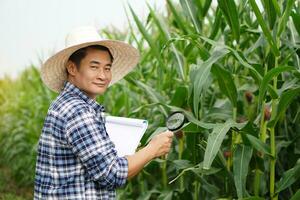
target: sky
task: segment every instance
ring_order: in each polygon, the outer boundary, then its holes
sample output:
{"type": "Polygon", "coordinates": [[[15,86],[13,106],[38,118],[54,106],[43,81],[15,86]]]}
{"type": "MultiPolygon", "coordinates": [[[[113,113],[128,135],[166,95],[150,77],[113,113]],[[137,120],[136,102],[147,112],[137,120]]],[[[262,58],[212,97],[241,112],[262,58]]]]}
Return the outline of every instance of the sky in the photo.
{"type": "MultiPolygon", "coordinates": [[[[40,68],[41,63],[56,52],[64,47],[64,40],[68,32],[76,27],[81,26],[92,25],[99,29],[104,28],[108,26],[112,26],[122,30],[128,28],[128,23],[124,9],[124,5],[129,3],[140,18],[145,18],[148,12],[146,0],[0,0],[0,79],[7,75],[11,77],[15,77],[27,67],[32,64],[40,68]]],[[[148,3],[160,10],[164,10],[165,6],[165,0],[147,0],[148,3]]]]}

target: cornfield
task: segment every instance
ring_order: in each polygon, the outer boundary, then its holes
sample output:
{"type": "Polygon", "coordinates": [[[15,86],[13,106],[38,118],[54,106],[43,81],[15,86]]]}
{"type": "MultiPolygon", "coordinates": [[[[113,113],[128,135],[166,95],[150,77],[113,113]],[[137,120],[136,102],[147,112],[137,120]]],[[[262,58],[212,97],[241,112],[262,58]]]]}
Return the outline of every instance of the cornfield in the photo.
{"type": "MultiPolygon", "coordinates": [[[[128,19],[132,17],[133,21],[128,20],[129,28],[126,32],[108,29],[100,33],[105,37],[126,41],[137,47],[141,53],[141,59],[137,68],[122,80],[108,90],[104,96],[100,96],[98,100],[111,115],[148,119],[149,127],[141,142],[142,147],[157,133],[166,129],[165,120],[172,111],[183,111],[188,120],[183,129],[177,132],[172,149],[166,158],[157,158],[150,163],[133,179],[123,188],[118,189],[118,199],[241,199],[253,200],[268,199],[300,199],[300,54],[300,2],[295,0],[236,0],[218,0],[216,5],[212,4],[212,0],[166,0],[167,13],[159,13],[150,6],[147,21],[141,21],[129,4],[127,11],[128,19]]],[[[4,77],[0,82],[0,199],[32,199],[37,142],[49,104],[57,95],[46,88],[41,82],[38,68],[33,66],[24,71],[16,80],[4,77]]]]}

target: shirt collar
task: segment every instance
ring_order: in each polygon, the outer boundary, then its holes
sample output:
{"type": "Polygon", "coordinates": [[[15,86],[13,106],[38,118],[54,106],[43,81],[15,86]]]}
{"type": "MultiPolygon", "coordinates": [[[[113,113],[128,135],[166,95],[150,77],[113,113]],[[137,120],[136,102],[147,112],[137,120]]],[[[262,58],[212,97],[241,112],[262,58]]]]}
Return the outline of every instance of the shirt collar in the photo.
{"type": "Polygon", "coordinates": [[[67,80],[64,84],[64,87],[63,92],[67,92],[75,94],[81,98],[91,106],[96,111],[105,112],[105,110],[104,106],[98,103],[93,99],[89,97],[77,87],[68,81],[67,80]]]}

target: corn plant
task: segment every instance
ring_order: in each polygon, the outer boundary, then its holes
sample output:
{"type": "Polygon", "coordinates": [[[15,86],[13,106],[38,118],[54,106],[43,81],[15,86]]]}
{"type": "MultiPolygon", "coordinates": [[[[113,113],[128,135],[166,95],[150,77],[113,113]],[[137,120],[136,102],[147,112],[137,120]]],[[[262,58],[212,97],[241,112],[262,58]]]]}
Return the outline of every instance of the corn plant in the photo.
{"type": "MultiPolygon", "coordinates": [[[[141,21],[129,5],[129,10],[139,31],[133,33],[136,44],[144,54],[140,65],[147,75],[139,74],[128,80],[142,89],[138,93],[144,93],[149,103],[141,105],[140,110],[146,109],[150,112],[161,112],[160,125],[164,127],[164,118],[171,110],[182,110],[191,121],[179,135],[174,149],[167,161],[157,160],[162,179],[161,185],[148,176],[155,166],[149,166],[150,173],[146,169],[142,177],[150,179],[143,187],[152,188],[146,193],[142,192],[142,198],[150,198],[154,196],[161,198],[195,199],[232,198],[272,199],[293,197],[299,198],[299,146],[299,135],[297,127],[299,109],[297,101],[299,92],[299,2],[289,0],[280,2],[268,0],[261,1],[261,10],[255,0],[243,1],[219,0],[214,8],[211,0],[203,1],[182,0],[178,3],[167,0],[168,13],[166,17],[158,14],[149,6],[149,15],[146,23],[141,21]],[[165,184],[167,172],[170,184],[165,184]],[[287,161],[284,157],[292,156],[287,161]],[[146,51],[145,46],[149,47],[146,51]]],[[[135,189],[128,188],[131,195],[135,189]]]]}
{"type": "Polygon", "coordinates": [[[34,66],[25,71],[15,80],[7,78],[0,81],[0,96],[1,102],[0,111],[1,115],[0,126],[0,158],[1,178],[6,179],[1,181],[0,193],[5,193],[7,191],[15,190],[21,192],[22,190],[26,197],[32,198],[32,188],[34,179],[34,175],[36,154],[36,148],[37,142],[49,104],[56,94],[50,92],[42,83],[39,76],[39,72],[34,66]]]}

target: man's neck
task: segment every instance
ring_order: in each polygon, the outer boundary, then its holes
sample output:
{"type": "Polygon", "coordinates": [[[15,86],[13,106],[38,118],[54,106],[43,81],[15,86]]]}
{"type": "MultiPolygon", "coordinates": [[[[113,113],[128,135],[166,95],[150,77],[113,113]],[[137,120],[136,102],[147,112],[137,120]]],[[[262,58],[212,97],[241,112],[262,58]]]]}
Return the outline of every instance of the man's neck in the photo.
{"type": "Polygon", "coordinates": [[[77,83],[76,85],[76,81],[73,81],[75,80],[69,77],[68,79],[68,83],[69,82],[75,86],[79,89],[80,89],[80,91],[84,93],[85,95],[94,100],[96,100],[97,95],[91,94],[87,92],[81,88],[80,87],[80,85],[79,87],[77,83]]]}

